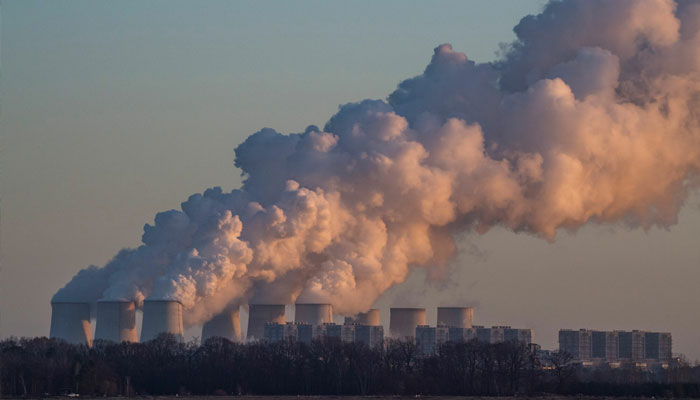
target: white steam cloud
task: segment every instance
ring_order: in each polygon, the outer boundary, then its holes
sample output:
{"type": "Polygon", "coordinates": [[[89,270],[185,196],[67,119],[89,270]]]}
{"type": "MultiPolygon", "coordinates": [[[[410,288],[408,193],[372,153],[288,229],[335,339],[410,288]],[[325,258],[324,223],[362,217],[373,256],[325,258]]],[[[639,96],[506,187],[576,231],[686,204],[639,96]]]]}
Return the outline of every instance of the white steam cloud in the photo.
{"type": "Polygon", "coordinates": [[[575,0],[550,2],[540,15],[524,17],[515,28],[518,39],[506,49],[499,62],[476,64],[447,44],[437,47],[425,73],[401,83],[387,101],[369,100],[342,106],[322,130],[310,125],[304,133],[284,135],[266,128],[248,137],[236,150],[235,163],[246,177],[242,188],[225,194],[218,187],[190,197],[181,208],[157,214],[154,225],[145,225],[142,246],[122,251],[104,267],[83,270],[55,295],[54,300],[134,299],[139,305],[145,297],[176,299],[184,303],[187,324],[201,323],[231,303],[308,301],[332,303],[341,315],[366,311],[385,290],[404,281],[415,266],[437,274],[456,252],[452,233],[472,230],[484,232],[496,224],[553,240],[558,229],[575,229],[586,223],[620,222],[643,227],[673,225],[689,190],[697,184],[700,165],[700,2],[683,0],[575,0]]]}

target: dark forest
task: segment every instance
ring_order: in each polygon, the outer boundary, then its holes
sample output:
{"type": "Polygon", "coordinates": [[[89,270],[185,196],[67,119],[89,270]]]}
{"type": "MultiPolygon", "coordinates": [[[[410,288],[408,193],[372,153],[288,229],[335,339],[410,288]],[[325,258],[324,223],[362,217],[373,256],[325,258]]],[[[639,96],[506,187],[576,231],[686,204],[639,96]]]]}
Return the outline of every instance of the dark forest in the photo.
{"type": "Polygon", "coordinates": [[[489,396],[532,395],[547,393],[621,396],[700,397],[700,367],[679,363],[668,368],[644,369],[624,364],[617,368],[581,368],[566,353],[537,351],[536,347],[514,342],[490,344],[477,341],[444,343],[433,356],[421,356],[413,342],[390,340],[382,347],[372,349],[361,343],[345,343],[335,340],[318,340],[308,344],[292,341],[276,343],[236,343],[220,338],[211,339],[200,346],[196,341],[181,344],[173,336],[163,335],[155,340],[144,343],[117,343],[96,341],[91,348],[48,338],[10,339],[0,342],[0,394],[4,397],[39,397],[76,393],[83,396],[190,395],[477,395],[489,396]]]}

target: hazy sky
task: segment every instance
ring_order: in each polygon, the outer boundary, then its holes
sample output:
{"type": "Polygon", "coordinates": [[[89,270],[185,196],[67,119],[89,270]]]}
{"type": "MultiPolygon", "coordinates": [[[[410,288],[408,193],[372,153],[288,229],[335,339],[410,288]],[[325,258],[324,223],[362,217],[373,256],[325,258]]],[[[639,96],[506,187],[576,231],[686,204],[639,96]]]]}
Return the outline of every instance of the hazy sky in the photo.
{"type": "MultiPolygon", "coordinates": [[[[51,295],[78,271],[91,264],[103,265],[122,247],[139,245],[143,226],[159,211],[176,207],[191,194],[215,185],[229,190],[240,185],[239,171],[233,167],[233,148],[258,128],[271,127],[284,132],[300,132],[309,124],[323,125],[341,103],[387,96],[400,80],[422,73],[436,45],[447,42],[476,62],[494,59],[499,43],[513,40],[512,28],[522,16],[540,10],[543,0],[414,2],[408,1],[301,2],[45,1],[2,1],[0,192],[2,199],[2,274],[0,278],[0,336],[48,335],[51,295]]],[[[698,196],[693,196],[680,215],[679,223],[668,230],[633,231],[617,226],[587,227],[575,234],[560,232],[555,243],[498,229],[481,236],[470,234],[460,240],[462,250],[447,282],[425,283],[420,272],[379,300],[387,324],[389,305],[426,305],[429,323],[435,324],[435,305],[475,305],[475,321],[481,325],[504,324],[533,328],[536,340],[546,348],[555,348],[558,328],[637,329],[672,331],[675,351],[700,359],[700,315],[697,311],[700,280],[700,210],[698,196]]]]}

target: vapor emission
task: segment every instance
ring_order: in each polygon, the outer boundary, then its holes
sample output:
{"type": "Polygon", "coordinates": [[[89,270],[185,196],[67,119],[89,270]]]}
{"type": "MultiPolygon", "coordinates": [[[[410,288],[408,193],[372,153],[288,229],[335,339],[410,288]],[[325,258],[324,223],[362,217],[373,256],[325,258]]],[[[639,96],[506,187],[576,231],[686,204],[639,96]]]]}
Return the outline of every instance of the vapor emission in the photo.
{"type": "Polygon", "coordinates": [[[311,125],[302,133],[283,134],[267,128],[253,134],[235,149],[235,165],[244,173],[242,188],[227,193],[216,187],[189,197],[179,209],[157,213],[154,224],[145,224],[141,247],[121,250],[106,266],[85,268],[53,296],[55,302],[133,301],[141,309],[145,300],[176,300],[182,303],[184,325],[202,324],[229,307],[245,304],[332,303],[336,313],[350,315],[368,310],[384,291],[404,281],[414,267],[440,272],[456,253],[453,235],[459,232],[484,232],[496,225],[554,240],[558,229],[574,230],[587,223],[622,223],[641,228],[673,225],[689,191],[697,185],[700,166],[700,3],[683,0],[577,0],[550,2],[540,15],[524,17],[514,29],[517,37],[494,63],[476,63],[447,44],[438,46],[423,74],[403,81],[385,100],[370,100],[342,105],[322,129],[311,125]]]}

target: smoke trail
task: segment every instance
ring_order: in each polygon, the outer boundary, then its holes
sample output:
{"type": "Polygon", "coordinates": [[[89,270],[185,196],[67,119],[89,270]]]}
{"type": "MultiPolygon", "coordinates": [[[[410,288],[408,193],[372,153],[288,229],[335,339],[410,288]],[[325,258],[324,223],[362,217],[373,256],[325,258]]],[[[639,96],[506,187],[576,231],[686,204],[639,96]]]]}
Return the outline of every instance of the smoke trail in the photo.
{"type": "Polygon", "coordinates": [[[142,246],[121,252],[104,267],[84,270],[55,295],[55,299],[127,298],[140,302],[146,297],[179,299],[185,305],[187,323],[202,322],[231,302],[300,300],[332,303],[339,313],[365,312],[386,289],[405,281],[412,267],[439,268],[454,255],[453,233],[474,230],[482,233],[496,224],[553,240],[558,229],[576,229],[586,223],[622,222],[646,228],[673,224],[689,190],[697,185],[700,160],[700,3],[696,1],[646,0],[575,0],[550,2],[540,15],[524,17],[515,28],[517,39],[497,62],[476,64],[447,44],[437,47],[425,73],[402,82],[386,101],[370,100],[342,106],[322,130],[310,125],[303,133],[284,135],[266,128],[248,137],[235,151],[235,165],[244,172],[243,188],[224,194],[218,187],[190,197],[181,208],[157,214],[154,225],[145,225],[142,246]]]}

